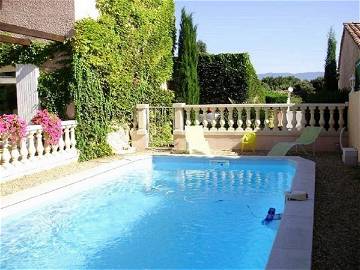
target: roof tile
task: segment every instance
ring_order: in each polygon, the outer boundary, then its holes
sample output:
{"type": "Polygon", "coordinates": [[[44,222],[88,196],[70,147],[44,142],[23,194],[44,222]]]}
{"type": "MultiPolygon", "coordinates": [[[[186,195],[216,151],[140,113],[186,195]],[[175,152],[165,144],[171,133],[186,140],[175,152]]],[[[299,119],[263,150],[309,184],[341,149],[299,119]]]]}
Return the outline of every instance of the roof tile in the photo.
{"type": "Polygon", "coordinates": [[[360,23],[356,23],[355,22],[351,23],[344,23],[344,27],[348,32],[356,44],[360,47],[360,23]]]}

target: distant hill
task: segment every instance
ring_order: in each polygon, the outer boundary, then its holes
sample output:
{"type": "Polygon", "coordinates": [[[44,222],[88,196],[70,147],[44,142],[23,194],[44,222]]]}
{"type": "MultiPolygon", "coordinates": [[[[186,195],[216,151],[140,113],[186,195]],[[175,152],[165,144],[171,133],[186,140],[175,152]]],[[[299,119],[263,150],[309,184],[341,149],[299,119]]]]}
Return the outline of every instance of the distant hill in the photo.
{"type": "Polygon", "coordinates": [[[316,77],[321,77],[325,74],[322,72],[307,72],[303,73],[270,73],[258,74],[258,76],[260,80],[264,78],[265,77],[278,77],[283,76],[281,77],[288,76],[293,76],[298,78],[302,80],[312,80],[318,78],[316,77]]]}

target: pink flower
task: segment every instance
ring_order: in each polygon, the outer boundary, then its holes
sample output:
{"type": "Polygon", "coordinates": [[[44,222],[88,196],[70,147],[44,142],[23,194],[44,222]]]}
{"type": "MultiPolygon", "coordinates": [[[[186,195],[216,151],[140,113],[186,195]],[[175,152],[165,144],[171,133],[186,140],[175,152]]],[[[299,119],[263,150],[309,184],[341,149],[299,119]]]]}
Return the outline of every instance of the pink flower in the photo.
{"type": "Polygon", "coordinates": [[[62,130],[61,121],[57,115],[50,113],[45,109],[43,110],[39,110],[32,120],[32,124],[33,123],[37,125],[41,125],[45,134],[45,141],[51,145],[55,145],[58,144],[60,138],[61,138],[62,134],[62,130]]]}
{"type": "Polygon", "coordinates": [[[21,118],[14,114],[10,114],[10,115],[5,114],[0,116],[0,135],[9,138],[11,144],[18,144],[22,138],[26,137],[26,122],[21,118]]]}

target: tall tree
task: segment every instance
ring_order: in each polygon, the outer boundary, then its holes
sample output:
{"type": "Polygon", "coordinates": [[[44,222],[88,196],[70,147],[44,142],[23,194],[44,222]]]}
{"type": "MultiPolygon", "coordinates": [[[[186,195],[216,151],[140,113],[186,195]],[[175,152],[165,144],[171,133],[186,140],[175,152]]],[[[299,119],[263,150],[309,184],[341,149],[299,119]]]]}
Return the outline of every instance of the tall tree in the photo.
{"type": "Polygon", "coordinates": [[[328,44],[326,61],[325,66],[324,83],[324,87],[326,91],[337,91],[338,89],[337,71],[336,52],[336,43],[335,33],[333,29],[334,28],[331,28],[328,35],[328,44]]]}
{"type": "Polygon", "coordinates": [[[197,45],[199,53],[202,54],[206,54],[207,52],[207,45],[204,41],[200,40],[198,42],[197,40],[197,45]]]}
{"type": "Polygon", "coordinates": [[[199,86],[197,70],[198,62],[198,54],[199,54],[196,40],[197,38],[197,27],[193,25],[193,21],[192,14],[187,14],[184,8],[182,10],[179,39],[178,48],[178,57],[177,62],[176,73],[177,95],[180,100],[184,101],[188,104],[198,104],[200,97],[200,90],[199,86]]]}

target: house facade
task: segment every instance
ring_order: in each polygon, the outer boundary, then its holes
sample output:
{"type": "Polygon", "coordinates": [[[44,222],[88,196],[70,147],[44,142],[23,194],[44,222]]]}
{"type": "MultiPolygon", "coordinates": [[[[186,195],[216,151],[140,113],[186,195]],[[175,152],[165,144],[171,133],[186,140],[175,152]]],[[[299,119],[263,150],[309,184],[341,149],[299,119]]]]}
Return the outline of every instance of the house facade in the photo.
{"type": "MultiPolygon", "coordinates": [[[[25,46],[29,46],[33,39],[42,40],[46,42],[56,41],[61,42],[72,36],[75,22],[86,17],[97,18],[99,14],[96,8],[96,0],[0,0],[0,42],[19,44],[25,46]]],[[[15,113],[29,122],[38,109],[40,104],[37,90],[38,84],[38,80],[41,68],[48,70],[59,68],[56,59],[62,60],[63,55],[59,55],[41,67],[37,67],[33,65],[0,66],[0,114],[5,114],[15,113]]]]}
{"type": "Polygon", "coordinates": [[[339,62],[339,89],[358,90],[360,87],[360,27],[360,23],[344,23],[344,28],[341,42],[339,62]]]}

